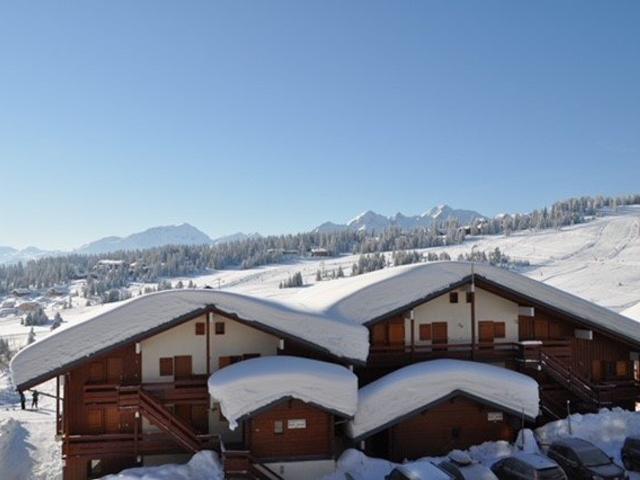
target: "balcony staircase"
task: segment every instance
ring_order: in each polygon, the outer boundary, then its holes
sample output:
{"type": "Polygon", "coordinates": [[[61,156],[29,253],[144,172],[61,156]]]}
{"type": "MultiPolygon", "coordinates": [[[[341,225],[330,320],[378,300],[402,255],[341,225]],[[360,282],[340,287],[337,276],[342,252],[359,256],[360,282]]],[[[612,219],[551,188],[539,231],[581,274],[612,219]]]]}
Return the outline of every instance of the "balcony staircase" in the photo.
{"type": "Polygon", "coordinates": [[[199,451],[203,448],[203,444],[197,433],[192,426],[182,419],[176,416],[151,395],[141,388],[137,388],[138,406],[142,415],[146,417],[150,422],[166,433],[172,436],[177,443],[187,450],[195,453],[199,451]]]}

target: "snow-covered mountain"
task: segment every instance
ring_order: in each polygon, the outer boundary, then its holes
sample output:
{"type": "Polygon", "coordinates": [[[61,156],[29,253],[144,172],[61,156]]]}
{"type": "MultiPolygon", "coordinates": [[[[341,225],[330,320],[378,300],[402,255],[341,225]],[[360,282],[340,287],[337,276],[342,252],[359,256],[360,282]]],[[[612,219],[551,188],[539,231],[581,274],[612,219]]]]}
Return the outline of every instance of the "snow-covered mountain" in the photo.
{"type": "Polygon", "coordinates": [[[231,242],[244,240],[251,239],[259,238],[262,236],[256,232],[248,234],[241,232],[236,232],[236,233],[216,238],[213,242],[215,244],[229,243],[231,242]]]}
{"type": "Polygon", "coordinates": [[[106,253],[119,250],[131,250],[151,248],[167,245],[197,245],[213,243],[213,240],[206,234],[195,227],[187,223],[179,225],[162,226],[150,228],[141,232],[135,233],[125,237],[120,237],[112,236],[88,243],[75,250],[76,253],[87,254],[97,254],[106,253]]]}
{"type": "Polygon", "coordinates": [[[315,232],[333,232],[347,229],[373,231],[382,231],[391,227],[397,227],[403,230],[410,230],[429,226],[436,222],[442,222],[452,219],[456,219],[462,224],[469,224],[473,219],[480,218],[485,218],[485,216],[475,211],[462,209],[455,209],[447,205],[440,205],[430,209],[421,215],[406,216],[400,212],[393,216],[388,217],[369,210],[362,213],[345,224],[338,224],[331,222],[325,222],[314,229],[315,232]]]}
{"type": "Polygon", "coordinates": [[[58,255],[62,252],[56,251],[43,250],[32,246],[20,250],[7,246],[0,246],[0,264],[13,264],[21,262],[25,262],[47,256],[53,256],[58,255]]]}

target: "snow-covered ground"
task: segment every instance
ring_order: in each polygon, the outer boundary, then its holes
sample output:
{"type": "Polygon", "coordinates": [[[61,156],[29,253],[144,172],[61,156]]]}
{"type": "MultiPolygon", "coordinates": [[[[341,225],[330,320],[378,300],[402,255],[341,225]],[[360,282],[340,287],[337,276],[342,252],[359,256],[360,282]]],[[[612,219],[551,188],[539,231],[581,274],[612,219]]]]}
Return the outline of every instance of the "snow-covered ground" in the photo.
{"type": "MultiPolygon", "coordinates": [[[[472,249],[488,251],[497,247],[513,259],[529,261],[531,265],[520,270],[527,276],[547,283],[617,311],[625,310],[625,314],[640,317],[640,206],[621,208],[616,212],[584,224],[561,229],[538,232],[519,232],[507,237],[503,235],[471,238],[461,245],[423,250],[438,253],[445,251],[454,259],[461,253],[469,253],[472,249]]],[[[49,398],[41,397],[41,409],[37,412],[19,410],[18,399],[13,392],[8,378],[4,374],[0,379],[0,478],[56,479],[60,477],[61,464],[58,445],[54,441],[54,407],[49,398]],[[16,473],[11,476],[10,465],[15,465],[16,473]]],[[[341,267],[346,275],[350,274],[351,265],[357,260],[358,255],[347,255],[335,258],[299,259],[286,263],[245,270],[229,270],[217,271],[201,276],[171,279],[174,284],[181,280],[186,284],[192,279],[198,287],[207,286],[265,297],[277,297],[290,295],[294,289],[279,289],[278,284],[296,272],[301,272],[306,285],[314,284],[317,270],[331,272],[341,267]]],[[[61,329],[116,307],[118,303],[104,305],[86,306],[86,299],[73,294],[81,289],[81,281],[71,285],[71,295],[42,300],[50,319],[59,311],[65,321],[61,329]],[[62,304],[71,300],[71,309],[62,309],[62,304]]],[[[20,316],[10,315],[0,318],[0,337],[7,338],[12,346],[19,347],[25,344],[29,328],[20,324],[20,316]]],[[[34,327],[37,339],[50,334],[49,326],[34,327]]],[[[144,289],[145,285],[136,284],[130,288],[134,296],[144,289]]],[[[52,385],[44,385],[42,390],[52,389],[52,385]]],[[[7,298],[0,298],[1,304],[7,298]]]]}
{"type": "MultiPolygon", "coordinates": [[[[530,430],[524,430],[522,435],[512,444],[506,441],[488,442],[470,448],[466,452],[472,459],[489,467],[499,459],[521,451],[532,453],[538,451],[544,452],[553,441],[564,437],[575,436],[591,442],[605,451],[617,463],[621,466],[620,450],[626,437],[633,435],[640,435],[640,413],[631,412],[616,408],[611,410],[603,409],[598,414],[575,414],[566,419],[549,423],[537,429],[535,433],[540,444],[540,451],[530,430]]],[[[368,457],[356,450],[346,450],[338,461],[336,471],[322,480],[346,480],[346,473],[358,480],[382,480],[397,465],[385,460],[368,457]]],[[[429,460],[437,464],[445,457],[428,457],[422,460],[429,460]]],[[[640,480],[640,472],[629,472],[631,480],[640,480]]]]}

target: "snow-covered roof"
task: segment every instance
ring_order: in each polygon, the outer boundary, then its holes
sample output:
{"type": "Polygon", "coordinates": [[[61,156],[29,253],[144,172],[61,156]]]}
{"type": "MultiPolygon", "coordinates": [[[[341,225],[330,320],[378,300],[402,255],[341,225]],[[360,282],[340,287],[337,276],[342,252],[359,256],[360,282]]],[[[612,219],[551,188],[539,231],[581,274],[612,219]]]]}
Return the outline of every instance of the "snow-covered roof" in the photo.
{"type": "Polygon", "coordinates": [[[478,362],[446,359],[441,359],[414,364],[395,371],[360,389],[358,396],[358,407],[355,417],[348,423],[348,434],[353,438],[359,439],[377,432],[451,396],[457,393],[465,394],[474,398],[500,407],[504,410],[534,418],[539,415],[539,395],[537,382],[532,378],[508,369],[478,362]]]}
{"type": "Polygon", "coordinates": [[[276,301],[216,290],[169,290],[134,298],[113,309],[85,321],[56,332],[18,352],[11,362],[11,368],[16,386],[31,385],[48,378],[51,372],[68,367],[90,356],[161,330],[212,306],[223,312],[234,315],[247,322],[273,330],[275,334],[287,335],[310,343],[336,356],[362,361],[366,360],[368,353],[368,330],[362,326],[326,317],[313,312],[292,308],[276,301]]]}
{"type": "Polygon", "coordinates": [[[293,398],[304,401],[349,418],[353,417],[356,411],[358,395],[358,380],[354,373],[345,367],[335,364],[300,357],[280,356],[273,356],[250,359],[228,366],[217,371],[209,378],[208,385],[210,396],[220,404],[222,413],[229,422],[231,430],[236,428],[238,420],[285,399],[293,398]]]}
{"type": "MultiPolygon", "coordinates": [[[[202,309],[213,306],[246,321],[273,330],[275,334],[297,338],[336,356],[351,360],[364,362],[368,356],[369,342],[368,331],[362,325],[403,311],[469,281],[472,267],[469,262],[431,262],[386,269],[353,277],[321,282],[311,287],[272,299],[266,299],[216,290],[174,290],[138,297],[92,319],[57,332],[19,352],[12,363],[16,385],[32,385],[46,379],[47,374],[140,336],[166,328],[202,309]]],[[[522,297],[526,301],[556,310],[588,325],[592,325],[640,344],[640,323],[603,307],[553,287],[505,269],[477,263],[474,267],[477,281],[491,283],[522,297]]]]}
{"type": "MultiPolygon", "coordinates": [[[[431,262],[385,269],[362,275],[320,283],[291,295],[288,299],[292,304],[313,310],[332,318],[345,319],[364,324],[419,303],[463,283],[468,282],[471,276],[472,264],[467,262],[431,262]]],[[[473,265],[476,279],[480,282],[484,280],[516,294],[626,337],[640,344],[640,323],[608,309],[554,287],[506,269],[484,264],[473,265]]]]}

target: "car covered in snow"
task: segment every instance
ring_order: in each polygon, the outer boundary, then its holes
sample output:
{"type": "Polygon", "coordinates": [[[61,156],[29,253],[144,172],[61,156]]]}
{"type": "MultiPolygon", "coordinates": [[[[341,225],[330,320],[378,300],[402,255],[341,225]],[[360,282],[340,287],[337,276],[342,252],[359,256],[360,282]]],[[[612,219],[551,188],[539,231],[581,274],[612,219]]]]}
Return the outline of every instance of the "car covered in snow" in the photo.
{"type": "Polygon", "coordinates": [[[621,467],[613,462],[613,458],[608,456],[604,451],[584,439],[573,437],[558,440],[553,442],[547,451],[547,455],[561,466],[567,475],[573,480],[590,480],[594,479],[605,480],[624,480],[629,478],[627,472],[621,467]]]}
{"type": "Polygon", "coordinates": [[[453,476],[438,467],[430,461],[426,460],[419,460],[416,461],[397,466],[384,478],[387,480],[456,480],[453,476]]]}
{"type": "Polygon", "coordinates": [[[503,458],[492,465],[491,469],[499,480],[567,480],[568,477],[559,465],[551,459],[536,453],[517,453],[511,456],[503,458]]]}
{"type": "Polygon", "coordinates": [[[439,468],[449,473],[457,480],[497,480],[495,474],[487,467],[477,462],[472,460],[468,454],[459,450],[455,450],[449,454],[447,459],[439,464],[439,468]]]}
{"type": "Polygon", "coordinates": [[[635,471],[640,470],[640,436],[631,436],[626,438],[621,451],[621,457],[624,467],[628,470],[633,470],[635,471]]]}

